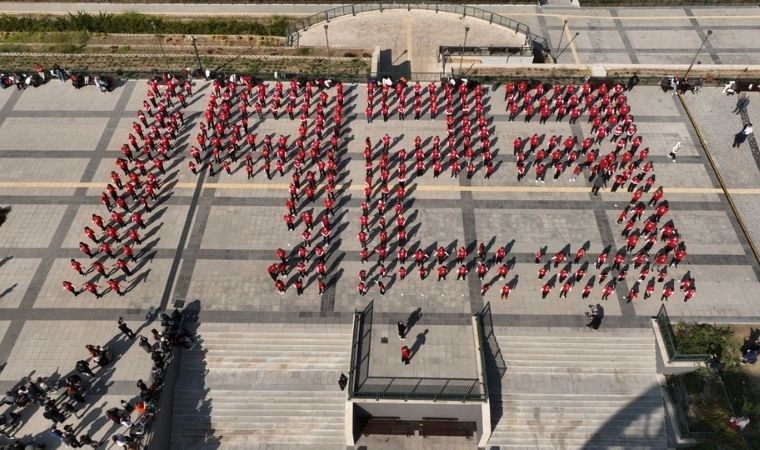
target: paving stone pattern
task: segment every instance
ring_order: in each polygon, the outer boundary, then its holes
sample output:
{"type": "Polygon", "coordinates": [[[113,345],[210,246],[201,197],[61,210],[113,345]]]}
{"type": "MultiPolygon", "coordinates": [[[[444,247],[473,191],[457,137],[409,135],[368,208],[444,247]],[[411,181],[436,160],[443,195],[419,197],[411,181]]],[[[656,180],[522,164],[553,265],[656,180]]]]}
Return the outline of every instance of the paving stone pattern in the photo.
{"type": "MultiPolygon", "coordinates": [[[[452,273],[447,281],[419,280],[416,274],[395,283],[383,297],[374,290],[363,298],[356,293],[356,273],[363,267],[357,255],[356,239],[363,172],[361,161],[362,142],[367,135],[376,143],[385,132],[397,139],[393,149],[410,148],[416,134],[426,139],[445,134],[443,117],[415,119],[366,122],[360,111],[366,102],[364,86],[348,86],[347,103],[352,106],[345,132],[348,188],[338,214],[346,214],[341,247],[328,300],[319,297],[313,285],[299,298],[292,289],[280,297],[272,287],[265,267],[275,259],[274,248],[294,249],[301,238],[286,231],[281,219],[287,190],[280,177],[268,182],[260,171],[248,187],[244,172],[210,178],[190,175],[183,157],[168,171],[171,182],[181,183],[163,203],[144,246],[153,256],[133,277],[136,281],[124,298],[109,294],[99,300],[83,295],[73,298],[59,288],[62,280],[73,276],[67,260],[81,255],[76,246],[90,211],[101,211],[99,189],[86,183],[105,185],[118,145],[124,139],[146,84],[133,80],[106,96],[89,89],[57,95],[70,87],[52,84],[23,92],[0,90],[0,135],[9,137],[0,151],[2,202],[13,209],[0,230],[0,305],[3,309],[0,385],[8,388],[33,370],[40,375],[67,371],[83,354],[83,343],[108,341],[116,334],[115,317],[124,316],[136,329],[150,306],[172,306],[176,300],[200,300],[200,322],[220,325],[243,322],[290,324],[295,328],[312,324],[350,323],[353,311],[376,299],[376,323],[393,324],[420,306],[425,313],[425,326],[455,325],[469,328],[469,315],[491,300],[497,325],[579,325],[586,304],[576,287],[566,299],[540,298],[533,251],[546,244],[550,255],[569,243],[573,251],[589,240],[589,262],[607,244],[621,245],[620,227],[614,220],[630,194],[604,192],[596,199],[580,188],[591,189],[584,179],[571,184],[568,173],[537,187],[530,177],[517,183],[510,142],[534,134],[591,135],[588,123],[506,121],[503,91],[486,92],[499,168],[489,181],[479,171],[472,180],[448,178],[448,172],[435,180],[429,172],[409,183],[411,241],[425,247],[469,245],[475,240],[488,242],[491,251],[514,240],[508,255],[516,260],[509,276],[520,280],[508,301],[499,301],[497,285],[481,298],[476,277],[458,283],[452,273]],[[80,182],[79,187],[25,186],[26,182],[80,182]],[[477,188],[502,187],[500,192],[477,191],[477,188]],[[47,133],[37,132],[42,122],[47,133]]],[[[669,275],[679,280],[688,270],[697,280],[697,297],[686,304],[676,297],[667,304],[672,318],[758,321],[757,302],[750,294],[758,289],[758,270],[745,239],[722,195],[682,191],[672,200],[672,214],[690,249],[688,261],[669,275]]],[[[639,87],[629,94],[640,131],[651,148],[659,183],[667,187],[713,188],[718,185],[679,103],[655,88],[639,87]],[[666,158],[674,140],[684,143],[676,165],[666,158]]],[[[645,326],[660,304],[658,296],[629,305],[615,297],[606,302],[607,327],[620,329],[645,326]]],[[[102,398],[110,402],[135,392],[133,381],[148,364],[140,350],[124,341],[124,356],[110,376],[114,383],[102,398]]],[[[725,130],[706,111],[696,117],[712,151],[725,130]]],[[[286,117],[257,124],[263,130],[292,135],[298,127],[286,117]]],[[[719,169],[743,172],[737,168],[755,168],[753,159],[739,160],[745,153],[734,153],[719,169]]],[[[178,146],[184,155],[202,114],[192,115],[178,146]]],[[[757,223],[756,209],[747,196],[739,197],[745,222],[757,223]]],[[[718,91],[705,90],[699,98],[686,100],[690,107],[704,101],[708,105],[722,101],[718,91]]],[[[205,84],[199,80],[191,110],[201,111],[207,102],[205,84]]],[[[29,432],[39,432],[44,423],[35,419],[27,424],[29,432]]],[[[601,288],[597,286],[592,294],[596,302],[601,288]]],[[[755,187],[749,179],[738,187],[755,187]]],[[[390,351],[388,358],[396,362],[398,354],[390,351]]]]}

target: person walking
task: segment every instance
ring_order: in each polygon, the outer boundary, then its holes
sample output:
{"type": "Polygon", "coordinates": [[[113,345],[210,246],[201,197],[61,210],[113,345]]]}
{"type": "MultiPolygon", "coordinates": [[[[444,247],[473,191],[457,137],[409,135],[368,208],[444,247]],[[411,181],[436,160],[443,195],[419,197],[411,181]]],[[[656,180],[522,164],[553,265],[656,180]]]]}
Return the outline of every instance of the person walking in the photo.
{"type": "Polygon", "coordinates": [[[401,349],[401,361],[406,365],[410,364],[411,356],[411,352],[408,346],[403,346],[401,349]]]}
{"type": "Polygon", "coordinates": [[[399,321],[397,324],[398,333],[399,337],[402,341],[406,339],[405,338],[408,326],[403,321],[399,321]]]}
{"type": "Polygon", "coordinates": [[[679,140],[674,146],[668,156],[669,156],[674,164],[676,161],[677,152],[678,152],[681,146],[681,142],[679,140]]]}
{"type": "Polygon", "coordinates": [[[85,374],[91,377],[94,377],[95,375],[92,371],[90,367],[88,362],[85,360],[81,360],[76,362],[76,370],[80,373],[85,374]]]}
{"type": "Polygon", "coordinates": [[[746,123],[740,132],[736,134],[734,138],[734,142],[732,146],[734,148],[738,148],[753,132],[752,123],[746,123]]]}
{"type": "Polygon", "coordinates": [[[593,182],[592,190],[591,191],[594,196],[598,196],[598,193],[605,183],[604,177],[601,175],[597,175],[599,176],[596,176],[593,182]]]}
{"type": "Polygon", "coordinates": [[[119,317],[117,323],[119,330],[130,339],[133,341],[136,337],[135,333],[129,328],[122,317],[119,317]]]}

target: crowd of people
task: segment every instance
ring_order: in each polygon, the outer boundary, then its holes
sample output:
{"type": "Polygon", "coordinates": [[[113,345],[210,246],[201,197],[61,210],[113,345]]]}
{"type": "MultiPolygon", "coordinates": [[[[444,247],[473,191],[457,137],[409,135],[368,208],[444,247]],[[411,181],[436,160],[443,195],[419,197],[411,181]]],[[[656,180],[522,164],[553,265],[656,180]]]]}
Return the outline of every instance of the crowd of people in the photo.
{"type": "MultiPolygon", "coordinates": [[[[686,258],[686,247],[671,219],[660,228],[661,219],[670,211],[662,186],[655,189],[647,203],[641,198],[654,187],[656,180],[649,148],[643,145],[622,84],[596,86],[586,81],[580,88],[572,84],[565,86],[554,84],[548,96],[548,87],[540,83],[533,85],[526,82],[505,84],[505,98],[511,121],[521,112],[529,122],[537,109],[543,123],[553,116],[559,122],[568,114],[572,123],[586,113],[594,139],[588,137],[582,140],[575,136],[560,137],[552,135],[546,142],[536,134],[528,138],[517,137],[513,143],[518,182],[533,165],[536,183],[543,183],[548,170],[553,169],[555,182],[567,170],[572,171],[569,181],[574,182],[578,176],[588,176],[594,196],[611,181],[611,192],[624,188],[632,194],[630,202],[620,213],[617,224],[625,223],[622,233],[628,244],[616,252],[612,263],[599,273],[599,283],[603,283],[611,270],[618,270],[618,275],[606,283],[602,294],[604,300],[615,291],[616,282],[625,280],[629,259],[636,269],[642,267],[638,278],[624,298],[628,301],[636,300],[650,271],[657,270],[657,277],[650,277],[644,289],[644,299],[653,294],[657,282],[664,282],[661,299],[666,300],[673,294],[675,280],[665,281],[668,266],[676,266],[686,258]],[[601,147],[608,136],[614,147],[602,157],[601,147]],[[658,234],[666,244],[650,257],[650,252],[657,242],[658,234]],[[646,219],[642,220],[648,207],[652,207],[646,219]],[[636,251],[638,243],[644,244],[636,251]]],[[[571,277],[571,264],[567,264],[557,276],[562,285],[560,296],[566,296],[586,271],[582,267],[571,277]]],[[[686,275],[680,284],[686,302],[696,294],[695,280],[686,275]]],[[[542,296],[546,297],[554,286],[554,276],[542,286],[542,296]]],[[[595,281],[592,276],[584,288],[584,298],[590,294],[595,281]]],[[[597,260],[597,270],[605,263],[608,255],[604,251],[597,260]]],[[[549,269],[548,263],[539,270],[539,278],[543,279],[549,269]]],[[[552,260],[563,262],[568,255],[561,251],[552,260]]],[[[586,255],[583,247],[576,256],[575,265],[586,255]]],[[[536,263],[541,262],[537,252],[536,263]]]]}
{"type": "Polygon", "coordinates": [[[285,203],[286,212],[284,220],[289,230],[296,230],[297,225],[303,226],[303,244],[290,254],[281,248],[275,252],[280,262],[272,264],[267,268],[276,288],[282,295],[291,285],[301,294],[307,286],[316,281],[320,295],[326,291],[329,281],[328,258],[335,246],[331,242],[336,225],[335,210],[340,194],[338,183],[343,180],[338,170],[345,164],[339,159],[345,150],[341,137],[345,96],[342,82],[318,83],[311,80],[292,80],[287,91],[279,80],[271,86],[247,76],[238,78],[212,80],[212,91],[196,136],[196,144],[189,148],[189,170],[198,175],[204,172],[213,177],[222,171],[231,177],[242,165],[249,181],[263,171],[268,179],[290,175],[289,195],[285,203]],[[269,134],[259,137],[255,126],[249,126],[249,108],[253,109],[260,120],[270,116],[277,121],[283,108],[292,122],[298,120],[298,133],[292,142],[284,135],[269,134]],[[290,264],[298,254],[298,276],[292,280],[283,279],[291,270],[290,264]],[[318,273],[315,278],[307,279],[310,269],[318,273]],[[315,223],[320,225],[319,231],[315,230],[315,223]],[[313,267],[306,268],[311,259],[313,267]]]}
{"type": "Polygon", "coordinates": [[[186,98],[192,95],[192,82],[188,79],[183,83],[166,73],[160,83],[155,78],[149,81],[146,97],[137,115],[139,122],[134,122],[127,141],[120,148],[122,156],[115,159],[115,169],[110,172],[111,181],[100,195],[100,201],[109,213],[104,217],[94,212],[91,217],[92,225],[82,228],[86,239],[79,242],[79,249],[91,262],[82,262],[74,258],[70,259],[70,265],[75,274],[90,278],[79,286],[70,280],[62,281],[63,289],[76,297],[84,292],[99,298],[109,293],[124,295],[126,289],[121,284],[131,277],[144,256],[137,248],[142,244],[142,233],[150,222],[150,216],[162,193],[162,180],[166,175],[167,166],[180,152],[173,146],[179,131],[184,125],[184,115],[182,110],[187,104],[186,98]]]}
{"type": "MultiPolygon", "coordinates": [[[[613,192],[623,188],[632,194],[631,201],[619,215],[627,245],[614,254],[611,265],[602,268],[610,250],[597,258],[598,276],[590,277],[583,289],[585,299],[598,282],[601,286],[613,270],[618,273],[602,289],[602,298],[606,299],[626,277],[629,262],[641,271],[625,298],[633,302],[643,289],[645,298],[652,296],[658,282],[663,283],[661,300],[668,300],[674,292],[675,279],[667,279],[667,269],[686,259],[686,247],[672,221],[663,219],[670,209],[661,186],[655,188],[654,166],[637,128],[621,84],[595,86],[588,82],[579,87],[556,85],[552,87],[522,82],[505,84],[505,97],[510,120],[523,113],[528,121],[537,110],[543,120],[556,116],[558,121],[569,115],[571,122],[586,113],[596,139],[552,136],[545,141],[537,135],[525,139],[518,137],[513,143],[519,181],[532,165],[536,173],[536,182],[543,182],[547,169],[553,168],[555,180],[568,168],[572,168],[571,182],[587,174],[594,195],[610,180],[613,192]],[[604,154],[600,151],[609,135],[615,148],[604,154]],[[659,236],[666,244],[652,252],[659,236]],[[658,276],[646,278],[655,269],[658,276]],[[642,196],[652,192],[648,202],[642,196]]],[[[364,149],[365,179],[357,239],[361,247],[358,255],[363,264],[377,257],[377,263],[368,270],[362,269],[358,272],[357,293],[365,296],[374,285],[380,294],[386,293],[387,262],[399,263],[397,278],[402,281],[413,268],[405,265],[407,257],[413,257],[420,278],[425,279],[431,270],[425,262],[431,257],[420,248],[409,254],[405,209],[407,190],[407,159],[414,165],[413,176],[422,176],[431,168],[435,178],[448,169],[455,178],[464,167],[470,178],[478,166],[483,167],[486,179],[494,172],[494,164],[490,146],[490,130],[483,109],[483,90],[477,85],[446,83],[441,90],[446,113],[447,135],[442,153],[440,137],[434,135],[428,148],[423,148],[421,136],[415,137],[409,151],[404,148],[391,152],[391,148],[398,143],[387,134],[376,143],[367,137],[364,149]],[[472,124],[476,124],[479,140],[472,142],[472,124]]],[[[289,230],[296,230],[296,224],[303,224],[303,243],[289,254],[280,248],[275,253],[280,262],[269,265],[268,271],[281,294],[292,284],[300,295],[303,291],[303,280],[315,269],[319,280],[319,292],[324,293],[326,271],[323,256],[330,244],[329,214],[317,215],[324,228],[312,236],[315,215],[310,211],[301,211],[297,203],[302,193],[308,202],[314,201],[317,182],[326,175],[319,161],[322,120],[318,120],[311,162],[319,167],[319,176],[305,168],[303,157],[296,156],[284,221],[289,230]],[[294,266],[297,276],[288,283],[284,279],[294,266]],[[321,239],[314,248],[316,262],[310,266],[311,246],[321,239]],[[301,187],[300,176],[305,169],[307,183],[301,187]]],[[[457,279],[464,280],[472,269],[482,282],[490,270],[496,268],[498,279],[505,281],[499,290],[501,298],[507,299],[517,280],[506,281],[511,265],[506,262],[506,249],[501,245],[490,258],[480,243],[477,258],[468,259],[468,248],[456,249],[457,279]]],[[[406,99],[407,92],[414,96],[415,118],[419,118],[422,90],[418,82],[413,87],[401,83],[380,83],[379,104],[385,121],[391,104],[398,104],[398,119],[403,121],[407,110],[406,99]]],[[[581,249],[572,263],[568,263],[541,288],[542,296],[546,297],[559,279],[562,284],[560,296],[565,297],[583,277],[589,262],[584,260],[586,249],[581,249]],[[571,278],[572,264],[580,265],[571,278]]],[[[434,251],[439,264],[433,270],[440,282],[455,268],[446,263],[450,249],[440,247],[434,251]]],[[[373,120],[377,84],[367,83],[367,121],[373,120]]],[[[686,302],[696,294],[695,280],[688,275],[679,283],[686,302]]],[[[427,88],[431,118],[437,114],[438,86],[432,82],[427,88]]],[[[309,108],[305,103],[297,145],[301,155],[308,129],[305,120],[309,108]]],[[[282,135],[277,147],[281,160],[276,164],[281,175],[288,153],[287,142],[282,135]]],[[[266,87],[259,89],[259,103],[266,104],[266,87]]],[[[551,267],[544,265],[538,272],[542,280],[551,267]]],[[[493,282],[483,282],[481,294],[488,292],[493,282]]],[[[322,91],[320,105],[327,102],[328,94],[322,91]]],[[[328,179],[328,199],[335,186],[328,179]]],[[[561,260],[563,250],[554,256],[561,260]]]]}
{"type": "MultiPolygon", "coordinates": [[[[269,179],[277,175],[290,178],[283,220],[288,230],[301,232],[302,243],[291,252],[276,249],[277,260],[267,268],[278,293],[294,287],[299,295],[314,281],[321,295],[327,290],[330,268],[327,263],[335,226],[335,211],[341,167],[343,112],[345,97],[342,83],[317,84],[309,80],[292,80],[288,90],[279,80],[269,85],[247,77],[212,80],[212,91],[196,136],[196,144],[189,147],[189,170],[214,176],[223,170],[229,176],[243,166],[250,180],[263,171],[269,179]],[[249,107],[261,118],[279,119],[282,109],[299,127],[294,139],[274,134],[257,135],[255,127],[249,127],[249,107]],[[320,196],[321,206],[312,207],[320,196]],[[293,268],[297,275],[287,279],[293,268]]],[[[518,137],[512,142],[519,181],[532,169],[541,184],[550,169],[556,181],[566,170],[571,172],[570,181],[587,176],[594,194],[611,181],[611,190],[626,189],[633,196],[619,217],[627,243],[612,259],[622,261],[599,272],[600,286],[613,269],[620,273],[604,285],[603,299],[615,291],[615,283],[625,279],[628,259],[643,270],[626,297],[634,301],[649,270],[657,269],[665,300],[672,296],[674,280],[664,281],[664,271],[686,258],[686,248],[671,220],[660,224],[670,207],[661,187],[655,188],[654,164],[636,126],[622,85],[584,83],[580,86],[521,82],[504,85],[506,106],[510,121],[522,114],[528,122],[536,113],[544,123],[550,118],[576,120],[585,114],[595,136],[582,139],[576,136],[518,137]],[[659,235],[667,243],[649,257],[659,235]],[[612,147],[606,154],[602,149],[608,136],[612,147]],[[654,189],[648,202],[642,197],[654,189]]],[[[410,109],[419,120],[425,90],[431,119],[436,118],[439,101],[445,111],[446,137],[414,138],[408,150],[386,133],[376,144],[367,136],[364,149],[365,176],[358,237],[361,262],[377,258],[376,266],[358,273],[357,293],[365,295],[373,284],[382,295],[386,293],[386,260],[399,262],[398,279],[403,280],[412,268],[404,265],[408,256],[414,257],[419,277],[425,279],[430,269],[423,262],[430,257],[420,248],[409,255],[406,216],[407,176],[422,177],[429,169],[436,178],[446,169],[456,178],[464,168],[468,178],[482,168],[486,180],[496,170],[491,144],[493,130],[484,111],[484,90],[479,84],[451,83],[423,85],[401,81],[394,83],[367,83],[365,117],[372,122],[377,104],[385,121],[392,106],[402,122],[410,109]],[[411,109],[407,103],[407,95],[412,96],[411,109]],[[407,162],[414,171],[407,175],[407,162]]],[[[99,297],[106,292],[123,293],[116,271],[131,276],[130,262],[135,260],[133,245],[140,243],[139,230],[147,226],[144,217],[157,197],[158,177],[165,173],[163,165],[173,152],[172,141],[183,121],[181,108],[192,93],[189,81],[183,86],[170,77],[163,93],[153,80],[133,131],[116,164],[130,180],[124,183],[116,170],[100,199],[112,213],[108,223],[94,213],[92,220],[97,230],[86,226],[83,233],[98,246],[94,252],[85,241],[79,247],[88,257],[104,254],[115,262],[111,268],[98,259],[88,269],[72,258],[72,270],[84,275],[92,271],[105,278],[108,286],[104,291],[91,279],[79,289],[67,280],[63,288],[77,295],[84,290],[99,297]]],[[[477,257],[466,261],[468,248],[456,249],[457,279],[465,279],[473,269],[482,281],[494,266],[503,281],[512,267],[505,263],[505,247],[499,247],[489,259],[480,245],[477,257]]],[[[569,275],[572,262],[557,273],[563,297],[584,277],[569,275]]],[[[442,246],[435,251],[439,266],[433,270],[441,281],[455,268],[445,263],[450,251],[442,246]]],[[[680,284],[687,301],[696,294],[693,278],[680,284]]],[[[506,299],[516,286],[513,280],[500,287],[501,297],[506,299]]],[[[654,276],[644,287],[645,298],[651,296],[656,284],[654,276]]],[[[556,282],[551,276],[541,290],[546,297],[556,282]]],[[[591,276],[583,290],[587,297],[596,280],[591,276]]],[[[545,277],[551,267],[541,266],[539,278],[545,277]]],[[[481,293],[485,295],[492,283],[482,283],[481,293]]]]}
{"type": "MultiPolygon", "coordinates": [[[[52,423],[46,432],[58,439],[69,448],[101,448],[107,441],[94,439],[89,433],[82,432],[87,423],[75,423],[84,417],[76,414],[92,402],[90,395],[102,395],[103,377],[108,377],[116,360],[111,343],[103,346],[87,344],[85,348],[88,357],[75,362],[73,371],[62,376],[38,377],[34,380],[25,378],[12,390],[7,392],[1,402],[9,407],[0,417],[0,431],[9,441],[9,449],[24,449],[41,438],[13,438],[23,425],[22,416],[34,414],[37,409],[43,409],[42,416],[52,423]]],[[[141,448],[143,439],[149,429],[158,408],[157,402],[162,389],[166,368],[173,348],[180,346],[188,348],[195,344],[195,337],[183,327],[183,314],[175,309],[171,315],[161,314],[161,331],[151,329],[152,340],[142,335],[137,335],[121,317],[117,321],[117,326],[121,334],[131,342],[136,342],[151,357],[152,365],[148,384],[141,379],[135,381],[138,391],[134,399],[121,400],[119,407],[110,408],[104,412],[105,418],[120,427],[125,427],[110,437],[110,441],[119,446],[134,450],[141,448]]]]}
{"type": "Polygon", "coordinates": [[[113,77],[106,75],[94,75],[78,72],[72,72],[55,64],[52,69],[46,70],[41,64],[34,64],[33,71],[17,73],[16,72],[6,73],[0,73],[0,88],[5,89],[16,85],[17,90],[22,90],[28,87],[38,87],[45,84],[54,78],[63,83],[70,79],[72,86],[76,89],[80,89],[86,85],[93,84],[103,93],[109,92],[113,89],[114,83],[113,77]]]}

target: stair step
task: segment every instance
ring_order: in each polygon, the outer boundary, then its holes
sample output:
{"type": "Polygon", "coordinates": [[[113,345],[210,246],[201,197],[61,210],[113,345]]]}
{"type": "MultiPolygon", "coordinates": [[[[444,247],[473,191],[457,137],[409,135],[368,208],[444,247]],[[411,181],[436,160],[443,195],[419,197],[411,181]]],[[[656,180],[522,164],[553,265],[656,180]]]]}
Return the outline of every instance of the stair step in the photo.
{"type": "Polygon", "coordinates": [[[300,416],[290,419],[284,416],[255,416],[248,417],[247,414],[242,414],[237,417],[215,417],[207,418],[194,417],[190,415],[180,415],[176,417],[186,426],[206,426],[210,425],[215,427],[224,426],[235,426],[243,428],[270,429],[281,427],[296,426],[300,429],[306,428],[311,429],[344,429],[344,417],[335,415],[331,416],[317,417],[300,416]]]}
{"type": "Polygon", "coordinates": [[[519,336],[528,338],[549,339],[561,340],[570,337],[584,337],[592,339],[636,339],[653,338],[653,332],[651,327],[637,328],[607,328],[603,330],[597,330],[592,332],[584,327],[553,327],[549,326],[539,327],[519,327],[510,326],[506,327],[495,327],[494,332],[497,338],[512,336],[519,336]]]}
{"type": "MultiPolygon", "coordinates": [[[[575,432],[557,431],[544,433],[540,431],[531,431],[527,430],[494,432],[488,444],[493,445],[500,440],[517,440],[515,439],[529,440],[533,439],[538,440],[543,439],[547,440],[566,441],[570,441],[574,440],[581,441],[588,441],[594,439],[603,434],[618,440],[627,440],[636,442],[638,440],[645,439],[658,440],[660,434],[664,434],[664,426],[657,430],[657,435],[653,436],[642,436],[641,433],[631,434],[621,433],[609,434],[605,433],[603,428],[596,431],[592,430],[575,432]]],[[[664,436],[661,442],[665,442],[664,436]]]]}
{"type": "Polygon", "coordinates": [[[646,433],[652,423],[658,421],[664,425],[664,413],[657,416],[640,415],[635,418],[617,418],[615,414],[605,419],[594,420],[588,419],[571,419],[565,418],[555,423],[550,423],[546,420],[534,419],[526,419],[502,418],[499,423],[495,431],[507,432],[524,431],[538,431],[544,433],[559,432],[566,430],[573,432],[583,429],[585,430],[590,429],[595,430],[603,428],[607,434],[610,430],[628,430],[645,428],[641,433],[646,433]]]}
{"type": "Polygon", "coordinates": [[[507,371],[512,366],[520,364],[524,362],[535,362],[535,361],[577,365],[577,366],[606,364],[627,367],[638,365],[656,366],[656,360],[649,356],[633,356],[596,354],[587,356],[570,354],[532,353],[524,353],[522,354],[507,354],[503,355],[507,366],[507,371]]]}
{"type": "Polygon", "coordinates": [[[663,401],[661,396],[601,396],[570,394],[566,394],[566,397],[558,396],[548,396],[524,394],[510,394],[506,393],[501,395],[501,403],[525,404],[527,406],[535,405],[546,406],[562,405],[573,406],[590,406],[597,405],[601,406],[605,404],[619,405],[659,404],[663,401]]]}
{"type": "Polygon", "coordinates": [[[543,441],[533,441],[513,442],[515,441],[493,443],[489,440],[489,445],[499,449],[512,448],[539,450],[556,450],[560,448],[563,450],[667,450],[667,445],[661,440],[655,440],[648,443],[639,441],[622,441],[608,440],[607,443],[601,442],[597,444],[596,440],[592,441],[569,443],[565,440],[553,442],[541,440],[543,441]]]}
{"type": "Polygon", "coordinates": [[[272,363],[262,362],[222,362],[212,362],[213,367],[207,367],[206,362],[184,365],[181,366],[187,370],[195,370],[196,367],[210,370],[221,369],[244,369],[258,371],[276,371],[299,370],[328,371],[337,371],[343,369],[345,365],[340,363],[300,363],[276,362],[272,363]]]}
{"type": "Polygon", "coordinates": [[[561,347],[553,346],[542,347],[534,346],[513,346],[508,349],[503,349],[502,354],[505,359],[512,356],[527,354],[538,354],[565,355],[577,357],[591,358],[601,354],[605,356],[612,355],[629,356],[641,358],[642,357],[653,357],[653,352],[651,348],[632,349],[621,350],[620,346],[599,347],[591,349],[585,349],[574,346],[561,347]]]}
{"type": "Polygon", "coordinates": [[[326,340],[337,340],[348,339],[349,343],[352,338],[352,332],[344,333],[313,333],[289,331],[278,332],[274,331],[229,332],[211,332],[202,330],[198,332],[204,342],[212,340],[266,339],[281,340],[291,340],[289,339],[317,341],[326,340]]]}
{"type": "MultiPolygon", "coordinates": [[[[553,410],[549,409],[536,411],[530,410],[527,407],[523,410],[516,410],[510,407],[508,420],[556,421],[559,423],[576,420],[609,421],[610,417],[614,415],[615,420],[629,420],[638,418],[645,415],[650,417],[662,415],[664,418],[664,410],[660,413],[654,408],[641,408],[636,410],[630,411],[626,409],[621,409],[610,411],[605,410],[596,412],[576,409],[564,410],[553,410]]],[[[502,416],[501,421],[505,420],[506,416],[502,416]]]]}
{"type": "Polygon", "coordinates": [[[507,366],[507,374],[528,373],[532,373],[541,375],[550,374],[607,374],[612,375],[616,374],[625,375],[655,375],[655,367],[648,369],[644,367],[581,367],[566,365],[568,366],[553,365],[555,366],[537,365],[523,365],[521,366],[507,366]]]}
{"type": "Polygon", "coordinates": [[[331,437],[329,436],[343,437],[345,433],[343,429],[337,430],[325,429],[307,429],[300,427],[285,426],[281,429],[263,429],[255,427],[243,426],[239,427],[232,424],[227,427],[217,427],[209,426],[186,428],[182,427],[181,424],[175,424],[172,429],[179,435],[188,435],[203,436],[213,434],[219,436],[251,436],[277,437],[300,436],[310,438],[331,437]]]}
{"type": "Polygon", "coordinates": [[[312,342],[298,342],[282,341],[267,343],[269,342],[253,342],[249,341],[241,342],[221,342],[217,343],[204,341],[203,347],[211,351],[241,351],[255,349],[277,351],[282,352],[283,347],[286,351],[291,349],[295,350],[316,349],[321,352],[328,353],[336,353],[345,354],[350,350],[350,346],[346,346],[346,349],[335,349],[329,350],[332,346],[328,346],[323,342],[318,343],[312,342]]]}
{"type": "Polygon", "coordinates": [[[204,395],[218,395],[225,396],[229,395],[238,398],[280,398],[304,400],[314,400],[335,398],[336,396],[345,397],[343,393],[334,389],[332,385],[330,390],[293,390],[292,388],[302,386],[290,386],[282,385],[281,390],[261,389],[227,389],[221,388],[199,389],[191,389],[179,388],[175,390],[175,397],[180,398],[187,395],[195,395],[199,393],[204,393],[204,395]]]}

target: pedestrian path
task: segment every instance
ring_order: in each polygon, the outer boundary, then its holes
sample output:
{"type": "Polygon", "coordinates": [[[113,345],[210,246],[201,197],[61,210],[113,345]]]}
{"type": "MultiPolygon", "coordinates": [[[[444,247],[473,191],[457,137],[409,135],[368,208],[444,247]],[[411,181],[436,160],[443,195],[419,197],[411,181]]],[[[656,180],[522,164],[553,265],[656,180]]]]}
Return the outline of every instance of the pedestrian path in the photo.
{"type": "Polygon", "coordinates": [[[622,329],[593,331],[585,328],[510,328],[495,329],[495,331],[507,368],[501,383],[501,402],[492,402],[492,423],[497,424],[488,444],[502,449],[513,448],[556,449],[666,448],[665,425],[663,401],[656,378],[656,358],[655,341],[651,329],[622,329]]]}
{"type": "Polygon", "coordinates": [[[172,429],[172,449],[239,448],[275,448],[288,445],[302,447],[315,445],[336,448],[345,444],[344,428],[345,394],[338,389],[337,382],[340,372],[347,372],[351,341],[351,325],[338,325],[222,324],[203,324],[198,332],[203,342],[201,347],[183,352],[175,392],[172,429]]]}

